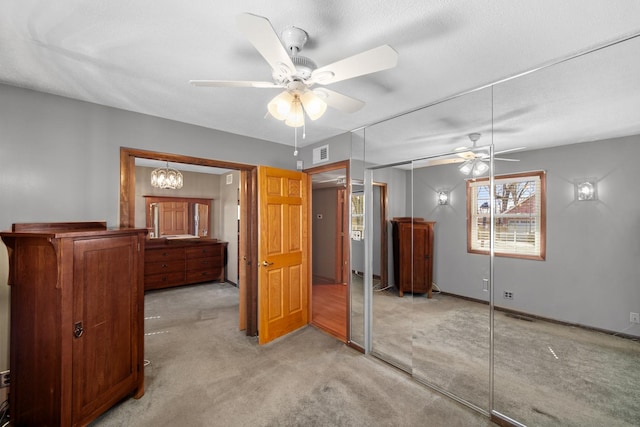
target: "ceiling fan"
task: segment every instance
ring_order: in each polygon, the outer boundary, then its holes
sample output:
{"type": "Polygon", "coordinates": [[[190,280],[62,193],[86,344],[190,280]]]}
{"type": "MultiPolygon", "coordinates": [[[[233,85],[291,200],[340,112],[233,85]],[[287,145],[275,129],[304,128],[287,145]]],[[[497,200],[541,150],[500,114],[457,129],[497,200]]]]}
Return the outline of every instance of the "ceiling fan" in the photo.
{"type": "MultiPolygon", "coordinates": [[[[489,165],[486,163],[490,160],[489,147],[477,147],[477,141],[481,138],[481,133],[470,133],[468,136],[472,143],[472,147],[459,147],[454,150],[458,157],[430,160],[426,166],[431,166],[447,164],[462,163],[459,168],[460,172],[466,175],[472,174],[476,176],[482,175],[489,170],[489,165]]],[[[495,155],[499,155],[505,153],[523,150],[526,147],[515,148],[494,152],[494,160],[516,162],[520,159],[515,159],[495,157],[495,155]]]]}
{"type": "MultiPolygon", "coordinates": [[[[457,162],[464,162],[459,168],[460,172],[466,175],[472,174],[475,176],[481,175],[488,171],[489,167],[487,163],[491,157],[487,151],[489,147],[484,147],[485,149],[477,147],[477,141],[481,138],[481,133],[470,133],[468,136],[472,143],[472,147],[460,147],[455,149],[458,155],[461,159],[457,162]]],[[[518,159],[500,158],[495,156],[509,152],[523,150],[524,147],[515,148],[496,152],[494,154],[494,160],[505,161],[511,161],[516,162],[520,160],[518,159]]]]}
{"type": "Polygon", "coordinates": [[[283,31],[281,41],[267,18],[247,13],[238,16],[236,22],[238,27],[268,63],[272,69],[273,82],[257,81],[197,80],[189,80],[194,86],[225,87],[279,88],[285,89],[268,103],[268,112],[278,120],[284,120],[288,126],[299,127],[304,125],[304,112],[313,120],[320,118],[328,106],[344,112],[352,113],[363,107],[365,102],[325,88],[311,88],[316,84],[322,86],[395,67],[397,63],[398,54],[391,46],[383,45],[318,68],[314,61],[299,54],[308,38],[306,31],[296,27],[290,27],[283,31]]]}

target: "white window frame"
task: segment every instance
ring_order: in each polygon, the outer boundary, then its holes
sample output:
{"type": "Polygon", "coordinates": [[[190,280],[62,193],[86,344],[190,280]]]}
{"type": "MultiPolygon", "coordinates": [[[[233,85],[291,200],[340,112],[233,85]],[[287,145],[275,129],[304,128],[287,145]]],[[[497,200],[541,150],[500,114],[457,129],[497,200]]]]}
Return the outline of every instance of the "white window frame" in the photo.
{"type": "MultiPolygon", "coordinates": [[[[546,256],[546,173],[542,171],[529,172],[496,176],[494,178],[494,185],[498,186],[508,183],[522,183],[529,182],[535,189],[529,194],[536,197],[533,211],[527,214],[517,213],[501,212],[497,205],[494,211],[496,226],[494,248],[495,255],[499,256],[538,260],[545,260],[546,256]],[[516,224],[526,224],[527,230],[501,231],[501,226],[507,221],[516,224]]],[[[478,200],[479,192],[488,193],[489,178],[477,178],[467,180],[467,249],[468,253],[489,254],[489,207],[484,212],[478,200]]]]}

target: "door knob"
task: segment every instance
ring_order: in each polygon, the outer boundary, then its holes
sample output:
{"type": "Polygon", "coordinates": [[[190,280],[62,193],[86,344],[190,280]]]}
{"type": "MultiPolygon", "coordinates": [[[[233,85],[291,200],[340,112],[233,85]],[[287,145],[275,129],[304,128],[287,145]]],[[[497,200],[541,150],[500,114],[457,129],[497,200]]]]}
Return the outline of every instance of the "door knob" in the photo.
{"type": "Polygon", "coordinates": [[[268,263],[267,261],[263,261],[262,264],[262,265],[266,267],[269,266],[273,265],[273,262],[268,263]]]}

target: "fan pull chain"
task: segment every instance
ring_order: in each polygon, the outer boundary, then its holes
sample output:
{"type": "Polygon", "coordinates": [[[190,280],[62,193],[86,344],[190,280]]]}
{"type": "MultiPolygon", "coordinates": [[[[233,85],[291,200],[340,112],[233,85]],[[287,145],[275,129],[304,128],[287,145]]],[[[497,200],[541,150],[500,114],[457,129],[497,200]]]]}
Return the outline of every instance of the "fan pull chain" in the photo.
{"type": "Polygon", "coordinates": [[[298,153],[297,146],[297,128],[294,128],[294,151],[293,155],[297,157],[298,153]]]}

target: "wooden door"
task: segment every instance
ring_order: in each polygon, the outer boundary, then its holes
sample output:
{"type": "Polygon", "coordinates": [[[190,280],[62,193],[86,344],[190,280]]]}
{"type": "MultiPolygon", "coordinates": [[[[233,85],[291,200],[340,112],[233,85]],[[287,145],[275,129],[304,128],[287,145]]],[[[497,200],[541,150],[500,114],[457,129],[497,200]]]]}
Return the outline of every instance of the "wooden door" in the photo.
{"type": "Polygon", "coordinates": [[[165,202],[160,204],[160,216],[161,220],[160,229],[160,235],[174,235],[189,234],[188,225],[188,206],[187,202],[165,202]]]}
{"type": "Polygon", "coordinates": [[[75,241],[73,245],[73,328],[83,328],[74,334],[72,349],[72,380],[73,406],[72,411],[73,425],[82,424],[115,403],[127,394],[139,379],[138,353],[143,351],[138,340],[138,314],[139,270],[138,241],[137,236],[119,236],[75,241]]]}
{"type": "Polygon", "coordinates": [[[413,292],[420,293],[426,293],[430,291],[431,271],[431,247],[430,243],[432,238],[431,233],[431,227],[427,224],[414,223],[412,227],[413,229],[413,275],[412,279],[413,287],[413,292]]]}
{"type": "Polygon", "coordinates": [[[258,249],[259,275],[258,279],[259,343],[264,344],[308,324],[308,222],[307,175],[301,172],[276,169],[262,166],[259,170],[258,192],[259,196],[259,245],[258,249]]]}
{"type": "Polygon", "coordinates": [[[347,191],[343,188],[337,190],[336,219],[336,238],[335,251],[336,283],[340,283],[346,285],[349,277],[349,260],[348,256],[349,252],[349,239],[347,239],[348,229],[348,225],[346,221],[348,217],[347,210],[346,197],[347,191]]]}

